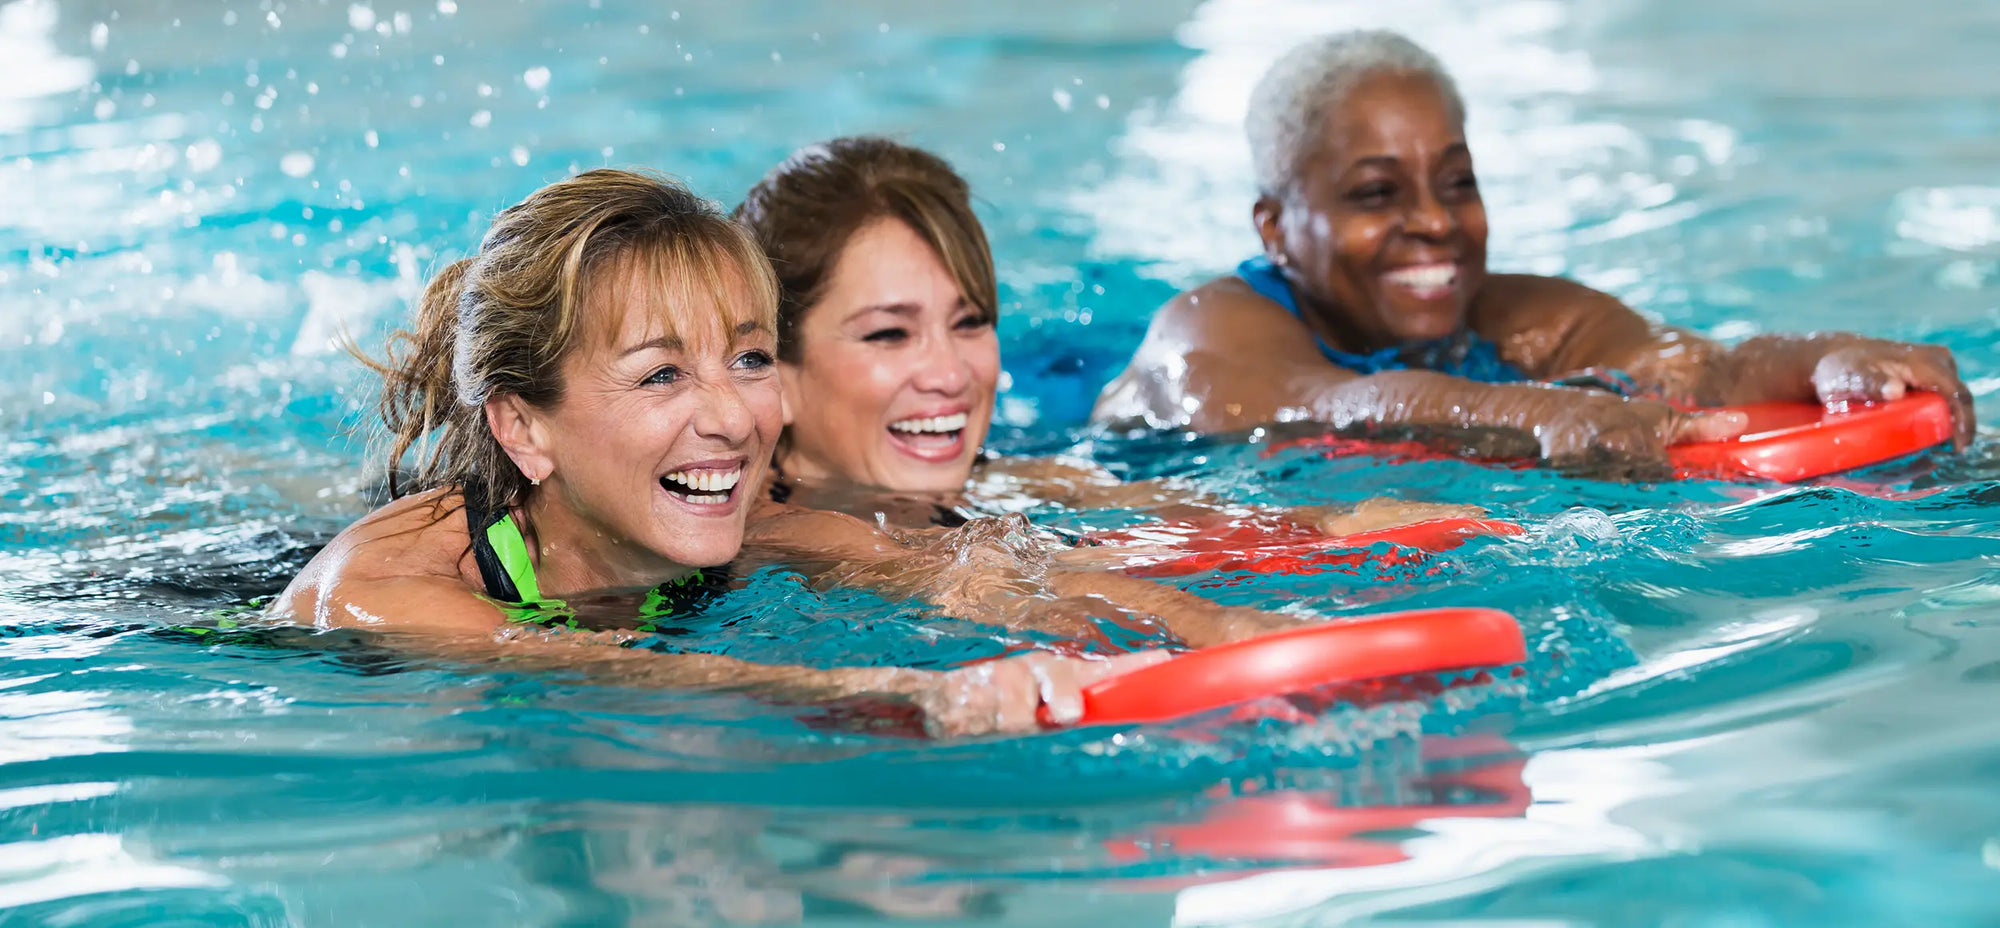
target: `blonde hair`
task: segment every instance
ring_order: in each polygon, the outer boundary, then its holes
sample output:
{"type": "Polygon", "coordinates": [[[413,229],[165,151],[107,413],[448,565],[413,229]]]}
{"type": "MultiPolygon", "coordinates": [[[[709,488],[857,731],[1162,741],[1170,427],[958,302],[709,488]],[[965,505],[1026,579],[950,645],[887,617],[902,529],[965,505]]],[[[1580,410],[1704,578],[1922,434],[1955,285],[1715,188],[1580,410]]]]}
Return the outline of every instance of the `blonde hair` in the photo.
{"type": "Polygon", "coordinates": [[[552,407],[562,399],[561,364],[579,345],[587,330],[614,330],[627,301],[608,297],[609,283],[637,277],[646,291],[646,306],[738,306],[735,288],[749,289],[760,325],[775,328],[777,286],[762,252],[744,229],[676,182],[650,174],[597,169],[546,186],[496,216],[476,255],[446,265],[423,290],[412,329],[393,332],[383,360],[361,358],[385,380],[379,410],[388,439],[387,473],[391,498],[443,488],[482,493],[484,506],[497,509],[521,504],[531,487],[491,433],[483,407],[495,396],[514,395],[537,407],[552,407]],[[416,467],[405,473],[403,459],[421,445],[428,445],[416,467]]]}
{"type": "Polygon", "coordinates": [[[930,246],[967,301],[989,322],[997,320],[997,288],[992,256],[984,230],[972,209],[968,185],[941,157],[883,137],[843,137],[800,149],[766,175],[746,196],[734,215],[751,230],[771,260],[781,288],[778,322],[780,356],[791,363],[799,360],[798,326],[805,313],[822,298],[836,265],[849,240],[869,222],[885,217],[901,221],[930,246]]]}

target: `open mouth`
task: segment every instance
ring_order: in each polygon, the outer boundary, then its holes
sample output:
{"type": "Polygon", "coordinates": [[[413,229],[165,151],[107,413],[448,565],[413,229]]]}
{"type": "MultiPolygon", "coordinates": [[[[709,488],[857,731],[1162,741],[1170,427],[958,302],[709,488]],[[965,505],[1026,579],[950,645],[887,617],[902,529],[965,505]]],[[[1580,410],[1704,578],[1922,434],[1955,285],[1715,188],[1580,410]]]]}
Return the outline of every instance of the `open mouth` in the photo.
{"type": "Polygon", "coordinates": [[[895,444],[918,457],[931,460],[947,459],[957,456],[962,447],[965,430],[969,420],[965,411],[947,415],[904,419],[889,424],[888,428],[895,444]]]}
{"type": "Polygon", "coordinates": [[[1457,267],[1449,263],[1435,263],[1398,269],[1382,274],[1384,282],[1406,290],[1421,299],[1434,299],[1450,295],[1456,287],[1459,275],[1457,267]]]}
{"type": "Polygon", "coordinates": [[[723,506],[732,501],[743,474],[741,464],[724,469],[708,468],[689,468],[670,473],[660,478],[660,484],[669,494],[694,506],[723,506]]]}

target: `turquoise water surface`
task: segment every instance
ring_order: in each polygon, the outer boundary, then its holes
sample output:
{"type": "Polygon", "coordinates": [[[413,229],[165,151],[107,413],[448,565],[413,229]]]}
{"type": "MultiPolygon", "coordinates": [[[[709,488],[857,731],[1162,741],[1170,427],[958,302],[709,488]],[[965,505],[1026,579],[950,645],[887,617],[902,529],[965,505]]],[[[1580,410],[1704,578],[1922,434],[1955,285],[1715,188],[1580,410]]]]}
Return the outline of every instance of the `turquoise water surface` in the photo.
{"type": "MultiPolygon", "coordinates": [[[[0,5],[0,719],[0,926],[275,925],[1169,924],[1992,925],[2000,912],[2000,458],[1991,442],[1810,486],[1600,483],[1541,471],[1323,456],[1241,436],[1092,436],[1080,420],[1166,295],[1235,264],[1252,246],[1240,108],[1260,68],[1299,35],[1359,25],[1403,28],[1453,66],[1468,99],[1498,268],[1572,274],[1664,320],[1719,336],[1833,327],[1949,345],[1995,422],[2000,308],[2000,11],[1983,0],[1803,0],[1770,3],[1505,0],[914,3],[410,0],[176,3],[16,0],[0,5]],[[1276,505],[1353,501],[1376,494],[1480,503],[1532,529],[1401,570],[1187,577],[1217,599],[1329,616],[1419,605],[1497,605],[1520,616],[1535,653],[1522,675],[1437,693],[1416,685],[1295,723],[1226,720],[955,744],[928,743],[735,695],[662,692],[418,659],[346,633],[187,634],[175,626],[277,589],[330,534],[366,509],[365,381],[332,340],[387,332],[431,268],[472,248],[493,211],[564,173],[603,164],[662,168],[726,204],[796,145],[853,132],[888,132],[940,150],[975,183],[1001,265],[1008,386],[993,444],[1009,451],[1079,448],[1127,476],[1172,475],[1219,495],[1276,505]]],[[[761,660],[950,663],[994,646],[986,631],[862,593],[816,590],[774,571],[717,605],[688,634],[761,660]]],[[[1035,518],[1063,528],[1118,524],[1128,513],[1044,511],[1035,518]]]]}

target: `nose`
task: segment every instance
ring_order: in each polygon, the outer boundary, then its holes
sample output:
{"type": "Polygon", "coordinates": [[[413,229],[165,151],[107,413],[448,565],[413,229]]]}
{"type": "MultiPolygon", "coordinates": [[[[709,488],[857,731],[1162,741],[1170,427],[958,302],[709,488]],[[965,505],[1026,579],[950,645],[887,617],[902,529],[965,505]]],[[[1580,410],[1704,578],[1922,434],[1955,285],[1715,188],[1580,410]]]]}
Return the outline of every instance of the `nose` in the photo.
{"type": "Polygon", "coordinates": [[[971,368],[961,346],[948,335],[933,335],[924,341],[912,380],[913,386],[922,391],[952,396],[963,393],[968,387],[971,377],[971,368]]]}
{"type": "Polygon", "coordinates": [[[1404,231],[1410,235],[1430,239],[1440,239],[1450,234],[1456,228],[1456,217],[1437,197],[1433,192],[1427,190],[1418,193],[1404,219],[1404,231]]]}
{"type": "Polygon", "coordinates": [[[743,396],[740,386],[732,379],[725,378],[717,382],[709,383],[691,420],[692,429],[700,437],[722,441],[734,445],[746,442],[755,430],[755,418],[743,396]]]}

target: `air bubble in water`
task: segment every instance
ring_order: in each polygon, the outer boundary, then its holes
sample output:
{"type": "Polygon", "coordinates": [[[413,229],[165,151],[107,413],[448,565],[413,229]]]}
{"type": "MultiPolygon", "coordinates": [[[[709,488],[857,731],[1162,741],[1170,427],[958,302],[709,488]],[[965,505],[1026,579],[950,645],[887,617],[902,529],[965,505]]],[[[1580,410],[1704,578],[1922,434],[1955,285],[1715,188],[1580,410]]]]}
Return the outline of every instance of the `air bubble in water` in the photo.
{"type": "Polygon", "coordinates": [[[302,178],[308,175],[314,170],[315,160],[311,154],[299,151],[294,151],[283,156],[280,161],[280,170],[289,177],[302,178]]]}
{"type": "Polygon", "coordinates": [[[514,164],[518,166],[526,166],[529,160],[530,154],[527,148],[523,146],[516,145],[511,149],[510,156],[514,164]]]}
{"type": "Polygon", "coordinates": [[[369,5],[357,3],[349,6],[348,11],[348,22],[350,27],[357,31],[364,31],[372,28],[376,20],[376,15],[369,5]]]}
{"type": "Polygon", "coordinates": [[[537,92],[542,92],[548,87],[551,75],[548,68],[537,66],[524,72],[522,78],[528,89],[537,92]]]}

